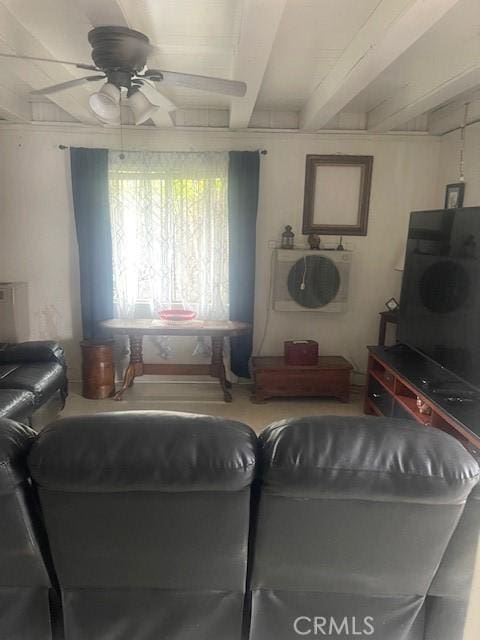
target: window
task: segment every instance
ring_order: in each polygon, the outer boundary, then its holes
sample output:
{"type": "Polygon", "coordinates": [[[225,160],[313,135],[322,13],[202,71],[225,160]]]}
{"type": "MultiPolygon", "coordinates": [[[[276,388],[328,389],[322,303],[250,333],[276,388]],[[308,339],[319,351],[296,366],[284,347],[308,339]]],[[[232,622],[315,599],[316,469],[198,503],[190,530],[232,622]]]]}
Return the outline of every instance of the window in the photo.
{"type": "Polygon", "coordinates": [[[118,314],[124,317],[133,317],[136,313],[144,316],[146,306],[153,315],[160,309],[180,305],[196,310],[200,318],[225,320],[228,316],[228,221],[227,198],[228,153],[182,153],[126,152],[122,160],[116,151],[109,155],[109,183],[113,254],[114,288],[118,314]]]}

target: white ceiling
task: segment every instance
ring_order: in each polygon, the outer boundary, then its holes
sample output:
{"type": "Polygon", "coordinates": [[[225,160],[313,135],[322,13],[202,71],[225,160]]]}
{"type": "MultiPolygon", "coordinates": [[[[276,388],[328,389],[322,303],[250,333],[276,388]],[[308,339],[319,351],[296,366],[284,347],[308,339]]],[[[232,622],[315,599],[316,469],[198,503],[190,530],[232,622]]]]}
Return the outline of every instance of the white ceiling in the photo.
{"type": "MultiPolygon", "coordinates": [[[[437,135],[459,126],[464,116],[464,103],[470,101],[469,120],[480,118],[480,0],[41,0],[0,0],[0,52],[91,62],[87,33],[93,26],[126,25],[147,34],[155,48],[149,59],[149,67],[230,78],[246,81],[249,89],[242,99],[171,87],[162,91],[179,107],[173,114],[158,112],[151,123],[161,127],[202,126],[242,128],[283,128],[313,131],[324,129],[425,130],[437,135]]],[[[52,121],[98,124],[88,109],[88,96],[98,85],[91,84],[52,95],[48,98],[32,96],[30,91],[85,75],[82,71],[60,64],[0,59],[0,117],[13,122],[52,121]]]]}
{"type": "Polygon", "coordinates": [[[333,67],[360,28],[367,20],[378,4],[380,0],[344,0],[323,2],[314,0],[290,0],[286,5],[275,39],[257,101],[257,107],[262,109],[299,111],[313,92],[333,67]]]}

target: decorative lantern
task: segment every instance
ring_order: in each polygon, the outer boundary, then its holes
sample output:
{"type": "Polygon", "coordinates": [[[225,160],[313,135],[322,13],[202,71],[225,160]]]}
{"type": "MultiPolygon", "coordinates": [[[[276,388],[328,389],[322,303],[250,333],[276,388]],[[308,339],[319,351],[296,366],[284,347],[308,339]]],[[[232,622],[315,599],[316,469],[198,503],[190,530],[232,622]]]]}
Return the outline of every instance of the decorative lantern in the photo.
{"type": "Polygon", "coordinates": [[[295,234],[292,231],[292,227],[289,225],[287,225],[284,232],[282,233],[281,240],[281,249],[294,249],[294,238],[295,234]]]}

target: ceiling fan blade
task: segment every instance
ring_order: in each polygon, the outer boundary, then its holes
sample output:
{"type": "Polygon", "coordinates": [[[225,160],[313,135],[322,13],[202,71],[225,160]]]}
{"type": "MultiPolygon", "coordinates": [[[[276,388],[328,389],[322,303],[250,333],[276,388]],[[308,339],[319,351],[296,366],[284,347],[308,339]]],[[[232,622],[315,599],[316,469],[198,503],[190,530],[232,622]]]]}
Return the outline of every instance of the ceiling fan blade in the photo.
{"type": "Polygon", "coordinates": [[[88,82],[93,81],[98,81],[107,77],[103,75],[97,75],[95,76],[89,76],[72,80],[47,87],[43,89],[35,90],[30,93],[33,95],[48,95],[74,87],[79,86],[88,82]]]}
{"type": "Polygon", "coordinates": [[[248,86],[243,82],[198,75],[173,72],[153,69],[150,69],[145,72],[145,76],[156,82],[161,82],[170,85],[180,86],[216,93],[241,97],[245,95],[248,86]]]}
{"type": "Polygon", "coordinates": [[[141,90],[145,96],[151,103],[168,112],[175,111],[177,108],[177,106],[161,93],[158,91],[153,82],[151,82],[145,79],[142,79],[142,86],[141,90]]]}
{"type": "Polygon", "coordinates": [[[96,71],[101,71],[96,66],[82,63],[78,63],[69,61],[59,60],[48,58],[27,56],[25,55],[21,55],[4,53],[0,53],[0,57],[11,58],[25,60],[58,63],[73,66],[80,69],[96,71]]]}

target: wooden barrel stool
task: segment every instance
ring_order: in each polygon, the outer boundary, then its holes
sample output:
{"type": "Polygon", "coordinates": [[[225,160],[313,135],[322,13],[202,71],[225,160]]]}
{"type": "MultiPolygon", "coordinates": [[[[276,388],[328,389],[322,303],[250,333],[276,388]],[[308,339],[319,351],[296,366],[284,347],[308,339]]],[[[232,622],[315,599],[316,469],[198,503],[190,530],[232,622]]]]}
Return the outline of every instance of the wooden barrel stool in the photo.
{"type": "Polygon", "coordinates": [[[89,399],[103,399],[114,396],[115,391],[115,370],[113,354],[113,340],[85,340],[80,343],[82,354],[82,396],[89,399]]]}

